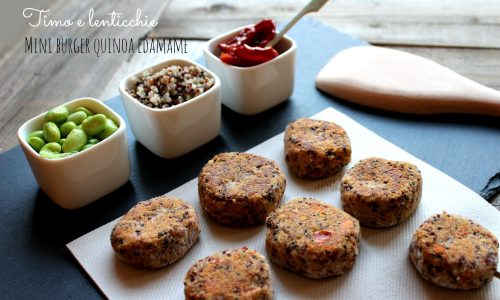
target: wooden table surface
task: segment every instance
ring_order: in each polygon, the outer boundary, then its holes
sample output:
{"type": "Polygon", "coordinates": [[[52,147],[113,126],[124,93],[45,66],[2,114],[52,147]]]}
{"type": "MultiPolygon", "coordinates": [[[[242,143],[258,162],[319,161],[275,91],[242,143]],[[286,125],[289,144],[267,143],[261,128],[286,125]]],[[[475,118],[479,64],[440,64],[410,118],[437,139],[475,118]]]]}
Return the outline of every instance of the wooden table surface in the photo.
{"type": "MultiPolygon", "coordinates": [[[[71,99],[88,96],[104,100],[117,94],[118,82],[129,73],[148,65],[170,57],[180,56],[192,59],[200,58],[201,48],[206,40],[222,32],[269,17],[279,21],[286,21],[298,11],[307,1],[265,0],[238,1],[220,0],[188,1],[180,0],[149,0],[138,3],[134,1],[100,0],[81,1],[43,0],[38,3],[40,8],[51,8],[51,17],[65,19],[69,16],[76,18],[85,18],[90,8],[94,8],[97,16],[112,11],[123,12],[122,19],[131,19],[138,7],[151,19],[159,19],[159,25],[154,28],[113,28],[107,27],[31,28],[25,36],[46,37],[74,37],[181,38],[187,39],[187,53],[151,54],[138,53],[128,54],[104,54],[99,58],[94,54],[43,54],[25,53],[24,36],[0,55],[0,152],[9,149],[17,144],[15,134],[20,125],[29,118],[71,99]]],[[[340,30],[373,44],[407,51],[432,59],[467,77],[492,88],[500,89],[500,0],[444,0],[440,1],[428,0],[338,0],[331,1],[318,13],[311,16],[324,21],[340,30]]]]}

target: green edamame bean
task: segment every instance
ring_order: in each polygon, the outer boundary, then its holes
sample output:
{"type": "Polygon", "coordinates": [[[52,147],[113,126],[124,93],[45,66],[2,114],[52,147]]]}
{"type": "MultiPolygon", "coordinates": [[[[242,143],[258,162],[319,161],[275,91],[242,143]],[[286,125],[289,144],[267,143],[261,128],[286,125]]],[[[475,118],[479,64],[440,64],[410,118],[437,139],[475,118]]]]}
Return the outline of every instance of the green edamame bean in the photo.
{"type": "Polygon", "coordinates": [[[40,155],[45,158],[57,158],[61,151],[61,146],[56,142],[51,142],[46,144],[41,148],[40,153],[40,155]]]}
{"type": "Polygon", "coordinates": [[[119,129],[118,128],[117,124],[112,120],[110,119],[107,119],[106,122],[104,129],[99,133],[99,138],[102,140],[108,137],[119,129]]]}
{"type": "Polygon", "coordinates": [[[83,111],[76,111],[68,116],[67,121],[72,122],[73,122],[77,125],[80,125],[84,119],[85,120],[88,117],[86,113],[83,111]]]}
{"type": "Polygon", "coordinates": [[[85,113],[88,116],[86,117],[91,116],[95,115],[91,112],[91,111],[84,107],[79,107],[75,109],[75,112],[81,111],[85,113]]]}
{"type": "Polygon", "coordinates": [[[94,146],[102,140],[108,137],[118,130],[118,126],[113,120],[109,119],[103,114],[95,114],[84,107],[78,107],[71,115],[65,106],[59,106],[47,112],[45,116],[46,123],[42,125],[44,129],[31,132],[26,139],[29,145],[42,156],[46,158],[63,158],[94,146]]]}
{"type": "Polygon", "coordinates": [[[57,158],[62,158],[70,156],[75,154],[79,152],[76,151],[72,151],[74,152],[63,153],[59,153],[57,156],[57,158]]]}
{"type": "Polygon", "coordinates": [[[28,143],[35,151],[39,152],[41,148],[45,145],[45,141],[41,138],[36,136],[31,136],[33,137],[28,137],[27,141],[28,143]]]}
{"type": "Polygon", "coordinates": [[[99,140],[95,138],[90,138],[92,139],[89,139],[86,145],[85,144],[81,150],[82,151],[87,149],[91,147],[96,145],[96,144],[100,142],[99,140]]]}
{"type": "Polygon", "coordinates": [[[48,122],[43,125],[43,136],[46,142],[56,142],[61,138],[60,131],[58,127],[55,123],[51,122],[48,122]]]}
{"type": "Polygon", "coordinates": [[[87,144],[87,136],[85,132],[81,129],[75,128],[70,132],[66,138],[66,141],[63,143],[62,148],[63,152],[67,153],[70,152],[77,151],[81,150],[84,145],[87,144]]]}
{"type": "Polygon", "coordinates": [[[100,133],[104,128],[106,124],[106,120],[107,120],[106,116],[102,114],[96,114],[96,115],[86,118],[82,123],[82,129],[90,136],[96,135],[100,133]]]}
{"type": "Polygon", "coordinates": [[[83,151],[96,145],[96,144],[89,143],[85,145],[84,145],[82,149],[80,150],[83,151]]]}
{"type": "Polygon", "coordinates": [[[68,121],[61,125],[60,129],[61,135],[61,136],[66,137],[72,130],[76,128],[77,125],[73,122],[72,121],[68,121]]]}
{"type": "Polygon", "coordinates": [[[57,153],[61,153],[61,146],[56,142],[50,142],[43,146],[41,150],[53,152],[57,153]]]}
{"type": "Polygon", "coordinates": [[[43,134],[43,130],[39,130],[35,131],[29,134],[27,138],[33,137],[37,137],[43,140],[44,139],[43,134]]]}
{"type": "Polygon", "coordinates": [[[59,106],[48,111],[45,116],[45,121],[48,122],[60,123],[65,121],[68,117],[69,113],[68,109],[64,106],[59,106]]]}
{"type": "Polygon", "coordinates": [[[41,153],[40,155],[45,158],[54,159],[62,158],[67,157],[79,152],[60,153],[48,151],[41,151],[41,153]]]}

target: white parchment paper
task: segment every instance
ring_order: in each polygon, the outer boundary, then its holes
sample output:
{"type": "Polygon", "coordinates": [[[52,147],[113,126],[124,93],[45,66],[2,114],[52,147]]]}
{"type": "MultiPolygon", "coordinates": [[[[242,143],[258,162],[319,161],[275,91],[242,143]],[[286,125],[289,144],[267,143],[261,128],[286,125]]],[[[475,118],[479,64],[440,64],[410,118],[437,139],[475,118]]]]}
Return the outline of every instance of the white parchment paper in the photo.
{"type": "MultiPolygon", "coordinates": [[[[359,255],[352,270],[340,277],[320,280],[309,279],[270,263],[276,299],[476,299],[500,299],[500,279],[495,279],[486,287],[472,291],[455,291],[434,286],[423,280],[414,268],[408,256],[408,247],[412,235],[419,225],[428,217],[443,210],[469,218],[481,224],[500,237],[500,212],[475,193],[450,177],[380,137],[334,109],[329,108],[312,117],[330,121],[340,124],[349,134],[353,149],[351,166],[362,158],[377,156],[395,160],[405,160],[413,163],[421,170],[423,178],[423,189],[422,200],[415,214],[403,223],[388,229],[373,229],[362,227],[362,237],[359,255]]],[[[183,299],[183,279],[187,271],[194,262],[217,251],[245,246],[256,250],[265,255],[265,225],[245,229],[223,227],[210,220],[203,212],[199,204],[197,192],[197,181],[194,179],[167,193],[191,202],[199,214],[202,231],[200,239],[184,257],[174,264],[161,270],[143,270],[128,266],[116,258],[110,244],[110,232],[116,220],[90,232],[67,245],[71,252],[105,295],[112,299],[183,299]]],[[[283,133],[247,151],[275,160],[286,175],[287,185],[282,203],[299,196],[314,197],[341,208],[339,185],[342,174],[322,180],[311,181],[299,180],[289,175],[284,158],[283,133]]]]}

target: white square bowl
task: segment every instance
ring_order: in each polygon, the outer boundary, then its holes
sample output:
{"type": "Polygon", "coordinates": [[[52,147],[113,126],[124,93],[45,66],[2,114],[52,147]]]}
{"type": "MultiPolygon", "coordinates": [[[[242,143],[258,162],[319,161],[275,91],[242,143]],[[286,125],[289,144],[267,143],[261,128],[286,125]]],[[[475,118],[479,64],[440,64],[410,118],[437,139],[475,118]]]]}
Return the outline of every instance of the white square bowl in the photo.
{"type": "Polygon", "coordinates": [[[174,158],[182,155],[210,141],[219,134],[221,121],[220,79],[212,72],[192,61],[183,59],[170,59],[148,67],[128,76],[120,82],[119,88],[132,131],[137,140],[154,154],[164,158],[174,158]],[[154,73],[169,65],[189,66],[190,65],[197,66],[214,78],[214,85],[203,93],[185,102],[168,108],[158,109],[147,107],[129,94],[126,89],[131,89],[146,70],[150,70],[154,73]]]}
{"type": "Polygon", "coordinates": [[[251,67],[240,67],[227,64],[220,60],[220,51],[218,48],[218,44],[225,42],[235,35],[242,29],[252,25],[247,25],[216,37],[208,41],[203,50],[205,62],[208,68],[220,77],[221,83],[221,99],[222,103],[231,109],[241,114],[248,115],[253,115],[264,111],[288,99],[291,95],[293,91],[295,68],[296,50],[297,46],[294,40],[285,35],[274,48],[281,54],[270,61],[251,67]]]}
{"type": "Polygon", "coordinates": [[[68,102],[64,104],[70,111],[83,106],[95,113],[101,113],[112,119],[118,126],[118,130],[111,135],[94,146],[78,153],[64,158],[54,159],[42,158],[26,141],[27,136],[34,131],[41,129],[44,123],[45,113],[39,115],[24,123],[19,129],[17,133],[18,140],[34,175],[41,189],[58,205],[67,209],[75,209],[86,205],[98,199],[116,189],[129,180],[130,174],[130,165],[126,132],[126,126],[124,120],[108,106],[94,98],[80,98],[68,102]]]}

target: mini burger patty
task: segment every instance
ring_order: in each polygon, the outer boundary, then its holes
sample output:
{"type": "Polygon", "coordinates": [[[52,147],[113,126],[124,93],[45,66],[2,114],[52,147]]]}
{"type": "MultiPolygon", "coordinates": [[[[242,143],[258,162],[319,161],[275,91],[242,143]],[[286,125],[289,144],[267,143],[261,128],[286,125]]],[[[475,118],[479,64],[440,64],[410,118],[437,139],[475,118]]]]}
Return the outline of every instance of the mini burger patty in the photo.
{"type": "Polygon", "coordinates": [[[265,300],[273,298],[273,291],[269,268],[264,257],[257,252],[244,247],[236,250],[227,250],[213,254],[198,261],[190,268],[185,277],[184,284],[185,299],[252,299],[265,300]]]}
{"type": "Polygon", "coordinates": [[[122,217],[114,227],[111,234],[111,244],[117,256],[128,264],[138,267],[151,268],[161,268],[173,263],[184,255],[198,239],[200,232],[200,228],[198,218],[194,209],[190,204],[180,199],[166,196],[162,196],[146,201],[139,202],[122,217]]]}
{"type": "Polygon", "coordinates": [[[372,157],[360,161],[347,172],[342,179],[341,188],[341,197],[343,208],[346,212],[358,219],[362,225],[373,227],[386,227],[395,225],[407,219],[416,209],[420,201],[422,186],[422,180],[421,173],[415,165],[407,162],[386,160],[386,159],[372,157]]]}
{"type": "Polygon", "coordinates": [[[310,198],[298,198],[288,202],[269,215],[267,219],[266,248],[272,262],[311,278],[323,278],[331,276],[337,276],[343,274],[353,266],[355,259],[358,254],[358,247],[360,240],[360,226],[358,221],[349,215],[326,203],[310,198]]]}
{"type": "Polygon", "coordinates": [[[218,154],[209,161],[200,172],[198,179],[198,189],[201,205],[214,220],[222,224],[233,226],[248,226],[264,223],[268,214],[276,209],[279,204],[284,193],[286,182],[284,175],[274,161],[254,154],[232,152],[218,154]]]}
{"type": "Polygon", "coordinates": [[[290,171],[294,175],[300,178],[311,178],[309,179],[321,178],[333,175],[350,162],[351,158],[351,147],[349,138],[346,132],[343,128],[336,124],[325,121],[302,118],[288,124],[285,133],[284,143],[285,151],[285,158],[290,171]]]}
{"type": "Polygon", "coordinates": [[[453,289],[464,290],[478,288],[485,285],[493,279],[498,263],[498,250],[499,244],[497,238],[485,228],[472,221],[457,215],[451,215],[444,212],[430,217],[420,226],[413,236],[409,250],[409,255],[418,272],[428,281],[436,285],[453,289]]]}

